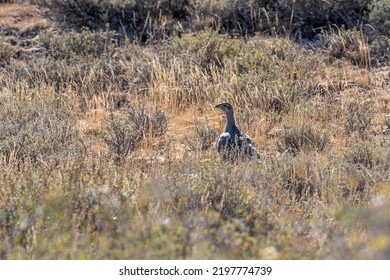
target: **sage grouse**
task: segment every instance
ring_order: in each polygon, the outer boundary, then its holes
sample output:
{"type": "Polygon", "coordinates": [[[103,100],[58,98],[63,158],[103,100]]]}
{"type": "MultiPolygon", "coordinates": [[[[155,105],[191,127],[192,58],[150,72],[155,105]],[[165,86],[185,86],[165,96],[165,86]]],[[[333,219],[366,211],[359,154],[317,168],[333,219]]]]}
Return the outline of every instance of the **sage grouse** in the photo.
{"type": "Polygon", "coordinates": [[[223,160],[225,161],[229,160],[234,161],[240,159],[246,160],[247,159],[252,160],[256,160],[260,162],[260,154],[252,138],[245,134],[237,127],[235,123],[234,112],[232,105],[228,102],[224,102],[217,105],[215,107],[223,111],[226,115],[226,127],[224,132],[218,137],[217,142],[217,147],[218,153],[222,154],[223,160]]]}

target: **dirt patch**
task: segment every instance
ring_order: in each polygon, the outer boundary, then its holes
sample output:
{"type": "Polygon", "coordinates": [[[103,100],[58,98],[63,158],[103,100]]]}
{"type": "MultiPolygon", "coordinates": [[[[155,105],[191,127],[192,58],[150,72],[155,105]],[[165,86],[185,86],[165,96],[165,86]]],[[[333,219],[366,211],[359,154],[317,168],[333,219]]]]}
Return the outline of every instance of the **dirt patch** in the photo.
{"type": "Polygon", "coordinates": [[[27,60],[34,56],[38,56],[42,54],[44,50],[39,46],[38,35],[41,30],[54,26],[54,23],[50,19],[48,9],[42,8],[35,5],[25,4],[0,4],[0,38],[2,41],[11,45],[15,48],[14,58],[21,60],[27,60]]]}
{"type": "Polygon", "coordinates": [[[41,9],[37,6],[33,5],[9,4],[0,4],[1,7],[0,12],[0,29],[1,27],[0,35],[5,36],[10,36],[33,37],[36,35],[36,31],[40,29],[48,27],[51,24],[49,19],[47,18],[48,14],[48,9],[41,9]]]}

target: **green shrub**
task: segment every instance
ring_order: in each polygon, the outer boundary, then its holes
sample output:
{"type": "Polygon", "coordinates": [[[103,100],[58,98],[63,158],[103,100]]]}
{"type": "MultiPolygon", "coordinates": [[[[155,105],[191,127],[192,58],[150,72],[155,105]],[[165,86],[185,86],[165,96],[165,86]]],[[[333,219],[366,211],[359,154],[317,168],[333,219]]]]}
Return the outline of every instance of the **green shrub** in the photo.
{"type": "Polygon", "coordinates": [[[201,67],[207,69],[215,65],[219,67],[223,67],[225,60],[232,59],[242,55],[241,41],[237,39],[227,39],[221,36],[218,32],[209,29],[203,32],[199,32],[196,36],[184,36],[175,39],[176,46],[174,47],[181,53],[190,53],[192,56],[201,67]]]}
{"type": "Polygon", "coordinates": [[[280,171],[281,187],[289,192],[289,196],[293,201],[308,200],[314,196],[312,195],[321,195],[322,188],[324,188],[326,182],[318,183],[318,174],[315,173],[317,172],[313,167],[313,162],[304,158],[300,158],[292,159],[287,156],[286,159],[289,163],[288,165],[281,168],[280,171]]]}
{"type": "Polygon", "coordinates": [[[372,0],[372,2],[370,5],[370,11],[371,9],[369,16],[371,22],[377,30],[379,30],[382,34],[386,36],[390,36],[390,1],[388,0],[372,0]]]}
{"type": "Polygon", "coordinates": [[[47,50],[45,57],[34,57],[21,67],[7,67],[7,72],[11,73],[15,79],[25,81],[32,89],[38,85],[46,85],[55,89],[59,96],[64,97],[64,92],[71,91],[78,101],[73,103],[83,110],[91,108],[93,100],[98,99],[103,102],[103,106],[113,108],[118,105],[116,98],[119,92],[126,96],[128,92],[143,92],[147,89],[153,66],[152,62],[155,56],[150,56],[150,50],[136,45],[128,45],[120,47],[113,41],[114,32],[101,32],[95,33],[84,30],[79,33],[71,32],[60,34],[52,32],[43,32],[40,40],[47,50]]]}
{"type": "Polygon", "coordinates": [[[10,70],[17,79],[25,81],[28,86],[33,88],[39,85],[53,87],[61,99],[67,99],[71,97],[64,94],[68,90],[72,90],[73,105],[84,111],[91,108],[93,101],[97,97],[102,98],[106,102],[104,105],[110,107],[112,99],[111,92],[118,88],[126,88],[128,85],[121,75],[125,72],[124,65],[115,62],[114,60],[97,58],[85,59],[56,60],[49,57],[34,60],[22,68],[14,68],[10,70]]]}
{"type": "Polygon", "coordinates": [[[107,145],[110,151],[115,154],[115,162],[119,163],[132,152],[137,148],[138,143],[140,140],[140,136],[134,129],[134,127],[130,120],[124,117],[120,116],[115,116],[111,113],[110,117],[105,120],[106,124],[106,130],[102,137],[104,141],[107,145]]]}
{"type": "Polygon", "coordinates": [[[15,48],[11,45],[5,42],[4,41],[1,37],[0,39],[0,66],[5,66],[3,65],[9,64],[12,58],[15,54],[15,48]]]}
{"type": "Polygon", "coordinates": [[[78,57],[97,58],[104,56],[112,56],[116,49],[113,43],[115,33],[111,32],[91,32],[83,29],[81,32],[70,32],[61,34],[57,34],[52,32],[42,32],[40,35],[40,40],[48,55],[56,59],[69,59],[78,57]]]}
{"type": "Polygon", "coordinates": [[[313,38],[321,28],[327,29],[332,25],[352,27],[357,27],[363,22],[368,22],[368,5],[371,0],[338,0],[322,1],[308,0],[286,1],[282,0],[270,1],[246,1],[240,0],[216,1],[178,0],[148,1],[135,0],[126,2],[114,0],[67,0],[63,1],[57,0],[43,1],[50,7],[58,21],[70,26],[79,28],[84,27],[95,30],[110,28],[122,33],[126,32],[128,37],[139,42],[151,42],[157,39],[164,39],[173,34],[179,34],[193,30],[209,28],[233,35],[252,35],[256,32],[267,32],[272,35],[285,34],[298,38],[313,38]]]}
{"type": "Polygon", "coordinates": [[[196,151],[199,150],[203,150],[201,151],[207,150],[214,144],[217,138],[217,133],[215,127],[214,127],[208,123],[207,119],[205,124],[197,124],[193,126],[193,129],[196,134],[196,136],[195,137],[189,136],[185,136],[181,141],[183,144],[190,148],[190,150],[196,151]]]}
{"type": "Polygon", "coordinates": [[[385,67],[390,65],[389,52],[390,54],[390,37],[384,36],[380,36],[374,39],[370,44],[370,51],[371,61],[372,65],[377,66],[385,66],[385,67]]]}
{"type": "Polygon", "coordinates": [[[306,152],[312,150],[319,152],[323,151],[329,143],[330,137],[329,133],[320,131],[312,126],[311,124],[304,124],[300,126],[294,127],[284,126],[280,139],[276,142],[279,152],[289,152],[296,156],[300,151],[306,152]]]}
{"type": "Polygon", "coordinates": [[[144,1],[137,0],[131,1],[109,0],[41,0],[42,4],[47,5],[52,11],[56,19],[64,25],[73,28],[87,28],[91,30],[114,30],[137,42],[143,43],[157,39],[165,39],[168,35],[173,33],[174,27],[174,23],[178,20],[187,20],[192,7],[190,1],[186,0],[174,0],[154,1],[150,0],[144,1]]]}
{"type": "Polygon", "coordinates": [[[88,27],[92,29],[98,29],[103,28],[107,22],[107,16],[111,5],[109,0],[43,0],[42,3],[48,5],[53,12],[57,20],[66,24],[66,25],[80,27],[88,27]]]}
{"type": "Polygon", "coordinates": [[[152,112],[146,112],[145,108],[134,108],[130,107],[126,115],[116,115],[112,114],[105,120],[106,124],[106,130],[103,134],[102,137],[109,149],[115,156],[115,162],[120,163],[131,153],[138,148],[139,142],[144,138],[151,136],[161,136],[167,131],[168,125],[167,119],[163,111],[157,108],[152,112]]]}
{"type": "MultiPolygon", "coordinates": [[[[180,217],[185,217],[191,212],[211,211],[211,213],[218,213],[215,225],[216,229],[223,225],[223,221],[231,221],[238,219],[242,221],[244,226],[242,230],[253,233],[257,231],[261,232],[265,231],[258,223],[266,226],[268,222],[267,219],[267,211],[262,211],[259,206],[258,199],[254,187],[249,185],[243,172],[234,168],[234,165],[224,165],[221,161],[211,162],[205,162],[201,165],[186,165],[179,169],[173,169],[172,178],[176,178],[168,184],[171,198],[174,207],[171,211],[180,217]],[[220,170],[220,172],[215,172],[215,170],[220,170]]],[[[257,177],[259,173],[255,173],[253,176],[257,177]]]]}
{"type": "Polygon", "coordinates": [[[47,162],[52,162],[56,163],[65,154],[71,153],[77,149],[81,143],[81,136],[69,115],[60,111],[53,110],[53,107],[40,108],[40,110],[36,111],[35,105],[30,103],[21,108],[19,114],[13,118],[8,115],[0,115],[0,127],[2,132],[0,136],[0,154],[5,163],[14,166],[20,166],[24,163],[28,163],[37,164],[47,162]]]}
{"type": "Polygon", "coordinates": [[[147,112],[145,108],[141,107],[142,108],[134,108],[130,107],[128,114],[128,118],[134,125],[134,129],[139,133],[141,137],[145,138],[147,136],[162,136],[167,131],[168,127],[168,123],[167,118],[165,114],[161,109],[157,108],[151,112],[147,112]]]}

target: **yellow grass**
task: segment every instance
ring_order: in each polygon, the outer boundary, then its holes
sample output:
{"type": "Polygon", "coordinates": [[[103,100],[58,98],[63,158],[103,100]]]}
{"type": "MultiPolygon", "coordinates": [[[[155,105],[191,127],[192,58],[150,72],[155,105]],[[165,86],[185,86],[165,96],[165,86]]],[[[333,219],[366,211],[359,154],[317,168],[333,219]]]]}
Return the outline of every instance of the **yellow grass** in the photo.
{"type": "Polygon", "coordinates": [[[18,30],[22,32],[28,30],[36,28],[42,28],[48,25],[47,21],[43,17],[42,12],[35,5],[5,4],[0,4],[0,26],[3,30],[6,29],[18,30]]]}
{"type": "MultiPolygon", "coordinates": [[[[192,36],[173,37],[169,40],[145,47],[127,42],[117,45],[107,40],[108,33],[91,34],[87,31],[60,36],[49,31],[38,38],[40,44],[47,44],[45,55],[21,64],[13,56],[0,72],[0,256],[5,259],[241,259],[366,259],[389,258],[389,189],[390,144],[388,136],[382,133],[389,110],[389,69],[353,65],[350,60],[329,58],[329,52],[309,49],[285,38],[271,38],[260,35],[244,39],[232,39],[207,29],[192,36]],[[223,162],[215,149],[215,136],[223,131],[226,117],[213,107],[221,101],[229,101],[234,105],[238,126],[254,139],[261,153],[262,162],[223,162]],[[129,136],[138,128],[141,136],[134,134],[136,145],[127,155],[115,149],[107,136],[120,136],[121,129],[129,136]],[[138,124],[128,112],[140,113],[143,120],[162,121],[152,114],[160,109],[168,124],[167,130],[158,135],[141,120],[138,124]]],[[[13,12],[18,14],[29,27],[29,17],[39,22],[33,6],[5,5],[0,14],[3,26],[24,29],[14,21],[13,12]]]]}

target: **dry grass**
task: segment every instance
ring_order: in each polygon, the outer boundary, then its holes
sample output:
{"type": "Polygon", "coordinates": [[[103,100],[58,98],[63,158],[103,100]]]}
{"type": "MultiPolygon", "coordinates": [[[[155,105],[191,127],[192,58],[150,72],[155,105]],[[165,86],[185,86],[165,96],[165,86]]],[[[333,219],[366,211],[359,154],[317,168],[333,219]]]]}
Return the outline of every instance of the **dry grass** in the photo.
{"type": "Polygon", "coordinates": [[[211,30],[169,39],[146,46],[124,42],[118,45],[108,32],[93,33],[85,31],[62,35],[47,30],[37,40],[46,47],[45,55],[23,64],[11,59],[0,70],[0,257],[6,259],[259,259],[386,259],[390,257],[389,217],[390,193],[390,142],[383,130],[388,123],[390,79],[388,68],[368,68],[347,58],[336,59],[325,49],[310,49],[286,39],[258,36],[242,39],[223,36],[211,30]],[[224,116],[213,107],[225,99],[235,106],[238,125],[253,138],[260,148],[262,163],[247,162],[232,164],[223,163],[209,139],[224,129],[224,116]],[[125,136],[133,135],[135,127],[143,127],[135,137],[131,152],[120,154],[120,162],[112,145],[118,132],[125,131],[125,136]],[[153,125],[160,115],[152,115],[156,108],[163,112],[168,123],[167,131],[157,133],[153,125]],[[110,115],[119,122],[112,125],[110,115]]]}
{"type": "Polygon", "coordinates": [[[7,4],[1,4],[0,15],[0,28],[4,30],[11,30],[18,31],[22,33],[32,29],[43,28],[48,25],[47,21],[43,17],[40,10],[34,5],[7,4]]]}

